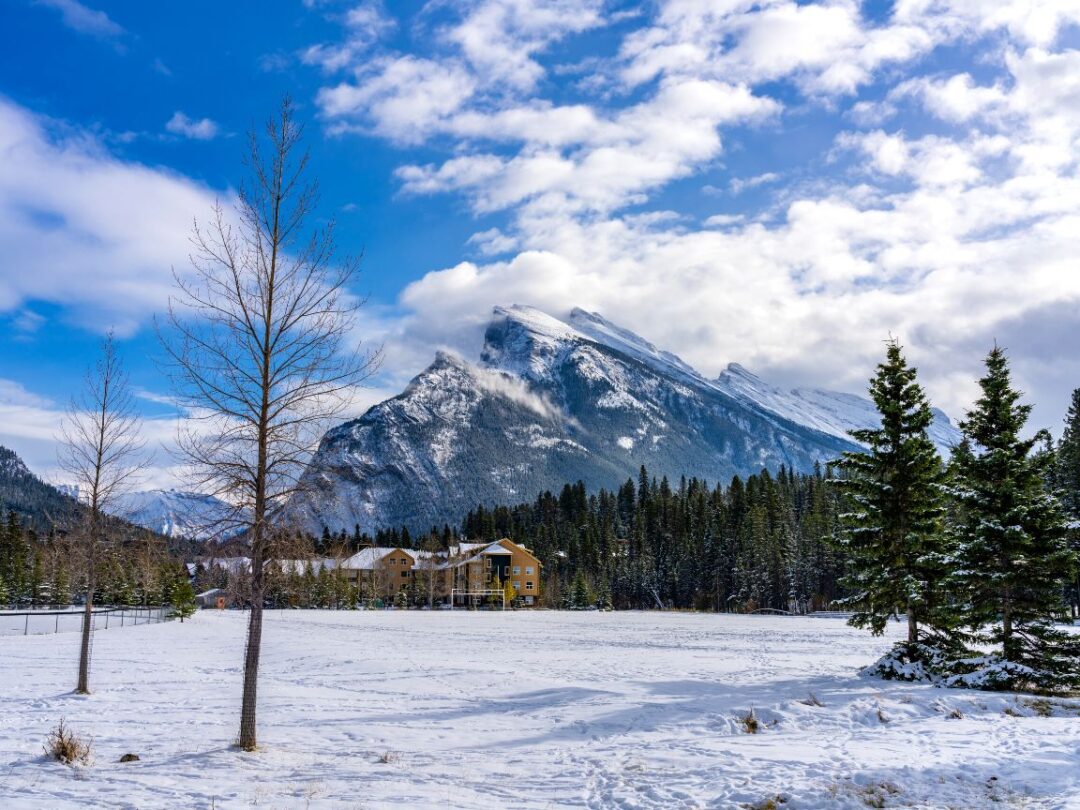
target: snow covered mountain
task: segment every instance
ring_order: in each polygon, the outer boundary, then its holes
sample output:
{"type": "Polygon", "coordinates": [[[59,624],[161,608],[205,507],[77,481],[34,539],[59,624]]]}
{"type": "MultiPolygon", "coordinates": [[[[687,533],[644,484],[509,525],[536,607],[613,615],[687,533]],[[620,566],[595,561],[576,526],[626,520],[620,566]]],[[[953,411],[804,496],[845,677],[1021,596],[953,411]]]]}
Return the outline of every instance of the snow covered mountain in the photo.
{"type": "Polygon", "coordinates": [[[443,352],[397,396],[369,409],[364,415],[326,433],[304,476],[305,492],[290,505],[293,518],[312,531],[399,526],[421,529],[457,519],[477,504],[517,503],[581,478],[591,489],[618,486],[645,464],[656,476],[698,476],[715,482],[785,465],[803,471],[854,446],[844,433],[848,427],[863,426],[870,403],[855,396],[823,391],[782,392],[737,368],[711,381],[680,359],[595,314],[576,309],[564,321],[527,306],[496,307],[478,365],[443,352]]]}
{"type": "MultiPolygon", "coordinates": [[[[872,401],[866,397],[814,388],[783,390],[767,383],[737,363],[731,363],[715,381],[721,388],[734,396],[778,415],[835,436],[846,438],[852,429],[873,428],[879,426],[880,418],[872,401]]],[[[942,410],[934,409],[934,420],[928,434],[943,455],[947,456],[962,437],[961,433],[942,410]]]]}
{"type": "Polygon", "coordinates": [[[183,491],[159,489],[127,493],[119,497],[109,511],[113,514],[135,524],[155,531],[169,537],[203,540],[215,537],[227,537],[236,532],[235,527],[230,520],[233,510],[229,505],[214,496],[183,491]]]}

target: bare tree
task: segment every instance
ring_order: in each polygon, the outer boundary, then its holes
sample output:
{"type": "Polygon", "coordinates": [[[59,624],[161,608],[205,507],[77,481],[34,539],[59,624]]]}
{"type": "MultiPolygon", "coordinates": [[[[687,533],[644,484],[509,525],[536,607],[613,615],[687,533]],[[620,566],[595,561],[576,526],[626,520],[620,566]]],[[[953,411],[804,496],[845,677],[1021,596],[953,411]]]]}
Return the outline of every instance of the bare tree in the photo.
{"type": "Polygon", "coordinates": [[[106,541],[104,515],[107,508],[132,485],[137,474],[146,465],[133,396],[112,336],[109,332],[103,344],[100,359],[87,373],[83,390],[73,401],[61,426],[60,465],[70,477],[86,507],[84,524],[78,534],[85,568],[86,596],[83,620],[77,693],[89,693],[89,672],[93,623],[93,601],[100,550],[106,541]]]}
{"type": "Polygon", "coordinates": [[[304,466],[328,422],[347,402],[349,390],[376,369],[380,354],[348,345],[356,309],[364,302],[351,296],[346,287],[358,267],[356,260],[337,262],[334,255],[333,225],[307,230],[307,220],[317,201],[317,186],[305,179],[309,156],[300,149],[302,129],[286,96],[277,115],[266,124],[262,139],[251,132],[246,164],[251,177],[240,189],[233,213],[216,204],[209,227],[194,226],[190,274],[174,273],[179,292],[169,305],[169,333],[165,341],[178,394],[194,418],[194,428],[181,433],[180,446],[199,489],[217,494],[235,507],[235,519],[246,532],[251,554],[251,607],[245,656],[241,721],[237,743],[242,750],[256,749],[256,703],[266,573],[280,554],[276,546],[291,536],[283,516],[289,498],[296,493],[304,466]]]}

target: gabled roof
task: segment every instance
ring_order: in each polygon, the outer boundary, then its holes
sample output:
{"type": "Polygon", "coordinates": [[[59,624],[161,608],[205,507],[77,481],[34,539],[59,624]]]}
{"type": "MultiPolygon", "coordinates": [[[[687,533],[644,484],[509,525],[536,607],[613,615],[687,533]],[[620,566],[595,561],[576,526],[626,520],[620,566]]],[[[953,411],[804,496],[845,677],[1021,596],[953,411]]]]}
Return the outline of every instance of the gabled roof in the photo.
{"type": "Polygon", "coordinates": [[[367,570],[372,568],[385,557],[397,549],[370,547],[362,549],[358,552],[347,558],[342,563],[342,567],[346,569],[356,569],[367,570]]]}

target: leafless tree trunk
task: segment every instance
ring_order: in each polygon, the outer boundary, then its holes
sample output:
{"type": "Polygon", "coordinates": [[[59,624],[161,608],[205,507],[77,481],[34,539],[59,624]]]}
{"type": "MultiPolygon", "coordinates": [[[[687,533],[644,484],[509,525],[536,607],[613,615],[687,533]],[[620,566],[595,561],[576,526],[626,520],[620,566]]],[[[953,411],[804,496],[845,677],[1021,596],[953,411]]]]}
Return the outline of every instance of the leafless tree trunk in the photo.
{"type": "Polygon", "coordinates": [[[240,189],[234,211],[229,214],[218,204],[208,227],[196,225],[193,235],[192,273],[175,275],[179,293],[170,301],[168,333],[163,336],[173,364],[175,387],[194,418],[194,427],[181,433],[180,445],[199,489],[217,494],[235,507],[234,520],[246,530],[251,556],[251,607],[245,656],[242,706],[238,745],[243,751],[256,749],[256,705],[266,572],[280,554],[274,545],[289,535],[282,510],[296,491],[301,472],[328,421],[347,403],[350,389],[375,370],[379,356],[348,345],[355,311],[362,301],[351,296],[346,287],[357,267],[356,261],[334,262],[333,226],[305,233],[306,221],[316,203],[316,185],[305,180],[308,156],[299,149],[302,130],[286,97],[277,116],[267,123],[262,140],[252,132],[246,164],[251,177],[240,189]]]}
{"type": "Polygon", "coordinates": [[[146,464],[141,455],[144,444],[139,433],[139,424],[127,378],[110,333],[105,339],[100,359],[87,374],[83,390],[72,403],[61,427],[60,465],[78,487],[80,498],[88,508],[81,534],[87,593],[83,618],[78,679],[76,691],[83,694],[89,693],[89,673],[93,619],[93,600],[100,547],[104,542],[104,510],[131,485],[138,472],[146,464]]]}

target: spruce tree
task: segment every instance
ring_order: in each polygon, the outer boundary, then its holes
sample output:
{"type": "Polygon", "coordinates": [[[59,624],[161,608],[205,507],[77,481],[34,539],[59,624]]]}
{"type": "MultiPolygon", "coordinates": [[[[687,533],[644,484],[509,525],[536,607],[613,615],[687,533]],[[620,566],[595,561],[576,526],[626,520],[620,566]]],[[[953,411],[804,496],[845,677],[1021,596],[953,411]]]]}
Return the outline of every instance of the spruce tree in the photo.
{"type": "Polygon", "coordinates": [[[882,634],[890,617],[906,612],[909,646],[928,639],[941,643],[946,622],[941,607],[941,585],[944,578],[943,542],[945,505],[944,468],[927,431],[934,418],[925,394],[916,379],[916,369],[906,363],[900,344],[894,339],[887,344],[885,360],[879,364],[868,389],[881,417],[880,427],[851,431],[852,438],[869,449],[846,452],[836,465],[843,475],[833,480],[851,507],[843,514],[839,543],[850,559],[844,583],[852,591],[846,602],[854,611],[850,624],[882,634]]]}
{"type": "Polygon", "coordinates": [[[194,614],[197,608],[194,590],[187,576],[180,576],[172,589],[171,605],[173,614],[179,617],[182,624],[187,617],[194,614]]]}
{"type": "Polygon", "coordinates": [[[570,598],[570,605],[572,609],[581,610],[588,608],[590,605],[590,599],[588,586],[584,574],[579,570],[575,576],[571,589],[570,598]]]}
{"type": "Polygon", "coordinates": [[[973,452],[959,461],[954,495],[960,505],[952,530],[957,544],[956,567],[951,578],[963,596],[960,618],[978,641],[995,646],[1001,662],[985,667],[963,682],[990,688],[1054,688],[1080,685],[1080,645],[1077,638],[1055,628],[1054,621],[1067,615],[1062,598],[1063,586],[1072,579],[1077,557],[1067,545],[1067,519],[1057,499],[1046,488],[1048,455],[1031,453],[1043,436],[1021,437],[1032,407],[1020,402],[1022,394],[1012,386],[1006,354],[996,346],[986,359],[986,375],[978,382],[983,393],[961,426],[973,452]]]}
{"type": "Polygon", "coordinates": [[[1072,521],[1080,521],[1080,388],[1073,391],[1071,402],[1065,420],[1065,429],[1057,448],[1055,463],[1055,482],[1061,492],[1061,500],[1072,521]]]}
{"type": "MultiPolygon", "coordinates": [[[[1075,553],[1080,553],[1080,388],[1074,390],[1065,421],[1066,427],[1057,448],[1054,471],[1054,481],[1059,493],[1060,498],[1069,518],[1070,545],[1075,553]]],[[[1080,571],[1078,571],[1067,589],[1069,602],[1073,607],[1074,616],[1080,614],[1080,571]]]]}

